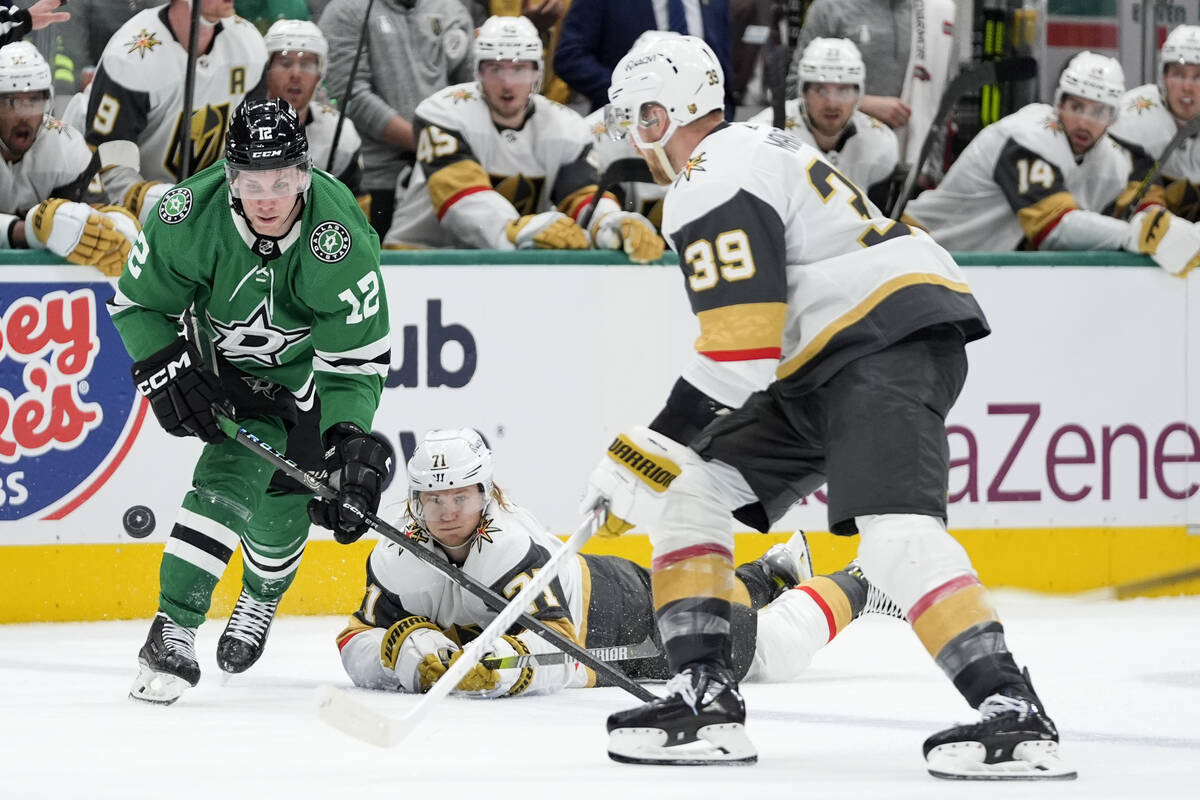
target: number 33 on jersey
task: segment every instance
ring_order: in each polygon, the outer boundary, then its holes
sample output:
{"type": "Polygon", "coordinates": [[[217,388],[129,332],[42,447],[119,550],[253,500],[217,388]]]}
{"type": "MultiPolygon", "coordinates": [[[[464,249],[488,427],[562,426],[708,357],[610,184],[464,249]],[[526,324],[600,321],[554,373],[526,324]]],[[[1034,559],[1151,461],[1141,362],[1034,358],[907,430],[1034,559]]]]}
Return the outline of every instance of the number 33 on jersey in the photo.
{"type": "Polygon", "coordinates": [[[884,217],[859,188],[811,147],[773,128],[735,123],[721,126],[702,140],[670,188],[664,206],[663,233],[680,258],[691,306],[700,323],[696,360],[684,375],[709,395],[728,404],[741,404],[736,395],[765,386],[773,378],[815,387],[850,358],[879,349],[917,329],[941,322],[959,325],[969,339],[987,332],[986,322],[953,258],[924,232],[884,217]]]}

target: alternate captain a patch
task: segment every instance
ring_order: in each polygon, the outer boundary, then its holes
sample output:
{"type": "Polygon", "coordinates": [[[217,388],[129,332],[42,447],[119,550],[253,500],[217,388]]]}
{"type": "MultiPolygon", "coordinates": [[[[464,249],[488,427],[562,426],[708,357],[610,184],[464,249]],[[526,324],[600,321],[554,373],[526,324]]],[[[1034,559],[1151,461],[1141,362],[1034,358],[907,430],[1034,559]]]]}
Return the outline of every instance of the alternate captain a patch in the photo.
{"type": "Polygon", "coordinates": [[[326,221],[317,226],[310,237],[310,247],[314,255],[323,262],[332,263],[342,260],[349,252],[351,247],[351,237],[349,231],[342,225],[335,221],[326,221]]]}

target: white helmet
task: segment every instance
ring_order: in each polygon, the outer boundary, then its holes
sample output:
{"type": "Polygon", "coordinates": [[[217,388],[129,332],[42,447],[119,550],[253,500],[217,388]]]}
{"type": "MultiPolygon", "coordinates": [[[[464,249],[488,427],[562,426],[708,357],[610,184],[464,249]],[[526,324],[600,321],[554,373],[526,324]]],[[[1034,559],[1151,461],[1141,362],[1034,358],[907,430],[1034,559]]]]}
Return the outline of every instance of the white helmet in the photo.
{"type": "Polygon", "coordinates": [[[865,65],[858,49],[851,40],[843,38],[814,38],[803,51],[799,65],[799,80],[801,84],[814,83],[854,84],[861,95],[864,88],[865,76],[865,65]]]}
{"type": "Polygon", "coordinates": [[[320,75],[324,78],[329,49],[327,40],[321,30],[311,21],[291,19],[280,19],[271,25],[264,38],[268,54],[293,51],[298,52],[311,53],[317,56],[320,75]]]}
{"type": "Polygon", "coordinates": [[[629,52],[639,51],[651,46],[664,38],[678,37],[683,35],[677,32],[669,30],[665,31],[654,29],[649,29],[639,35],[630,48],[629,52]]]}
{"type": "Polygon", "coordinates": [[[1190,25],[1180,25],[1169,32],[1161,48],[1159,56],[1159,69],[1157,83],[1164,100],[1166,99],[1166,90],[1164,78],[1167,66],[1171,64],[1200,64],[1200,26],[1190,25]]]}
{"type": "Polygon", "coordinates": [[[693,36],[659,37],[642,50],[631,50],[616,64],[608,92],[609,101],[606,123],[609,134],[621,139],[629,132],[639,147],[660,150],[680,126],[690,123],[725,105],[724,74],[716,55],[703,40],[693,36]],[[642,139],[637,121],[642,107],[649,102],[660,105],[666,110],[670,123],[665,135],[657,143],[647,143],[642,139]]]}
{"type": "Polygon", "coordinates": [[[35,46],[31,42],[19,41],[0,48],[0,94],[45,91],[52,101],[53,95],[53,86],[50,67],[35,46]]]}
{"type": "Polygon", "coordinates": [[[1064,93],[1106,104],[1116,109],[1125,90],[1125,80],[1122,68],[1117,60],[1088,51],[1082,51],[1072,58],[1060,76],[1055,96],[1055,105],[1059,104],[1064,93]]]}
{"type": "Polygon", "coordinates": [[[493,465],[491,452],[476,429],[465,428],[454,430],[430,430],[415,450],[407,465],[409,484],[409,506],[416,521],[424,527],[425,523],[419,493],[481,485],[485,505],[491,495],[493,487],[493,465]]]}
{"type": "Polygon", "coordinates": [[[477,75],[482,62],[489,61],[531,61],[537,63],[538,79],[533,89],[534,93],[540,89],[544,65],[543,48],[539,33],[532,21],[523,16],[494,16],[488,18],[476,32],[475,53],[475,70],[477,75]]]}

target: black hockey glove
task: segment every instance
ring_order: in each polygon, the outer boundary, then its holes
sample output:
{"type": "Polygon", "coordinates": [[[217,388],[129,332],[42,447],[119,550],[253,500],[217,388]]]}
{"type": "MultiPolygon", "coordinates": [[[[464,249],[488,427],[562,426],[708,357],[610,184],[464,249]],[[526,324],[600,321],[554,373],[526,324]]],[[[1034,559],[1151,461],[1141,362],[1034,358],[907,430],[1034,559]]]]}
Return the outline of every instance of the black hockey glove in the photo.
{"type": "Polygon", "coordinates": [[[364,432],[352,423],[342,422],[336,424],[325,433],[325,465],[329,474],[329,485],[338,492],[336,500],[313,499],[308,506],[309,516],[313,523],[332,530],[337,543],[348,544],[354,542],[369,529],[364,517],[377,511],[383,489],[393,465],[393,451],[387,441],[364,432]]]}
{"type": "Polygon", "coordinates": [[[226,438],[217,423],[212,408],[214,404],[227,406],[228,402],[215,374],[204,365],[197,350],[186,340],[179,338],[170,345],[147,358],[132,365],[131,372],[138,391],[149,399],[151,407],[164,430],[174,436],[196,436],[210,444],[219,443],[226,438]]]}

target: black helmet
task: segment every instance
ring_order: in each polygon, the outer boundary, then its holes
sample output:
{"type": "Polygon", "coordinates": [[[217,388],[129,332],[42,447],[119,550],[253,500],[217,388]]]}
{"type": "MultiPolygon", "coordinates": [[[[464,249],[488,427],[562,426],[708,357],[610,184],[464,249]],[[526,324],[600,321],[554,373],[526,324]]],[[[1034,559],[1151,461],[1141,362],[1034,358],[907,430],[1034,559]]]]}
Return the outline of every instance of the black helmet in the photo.
{"type": "Polygon", "coordinates": [[[274,169],[308,163],[308,143],[304,128],[292,107],[282,98],[265,99],[246,99],[238,107],[230,124],[225,153],[226,160],[233,166],[245,170],[274,169]]]}

